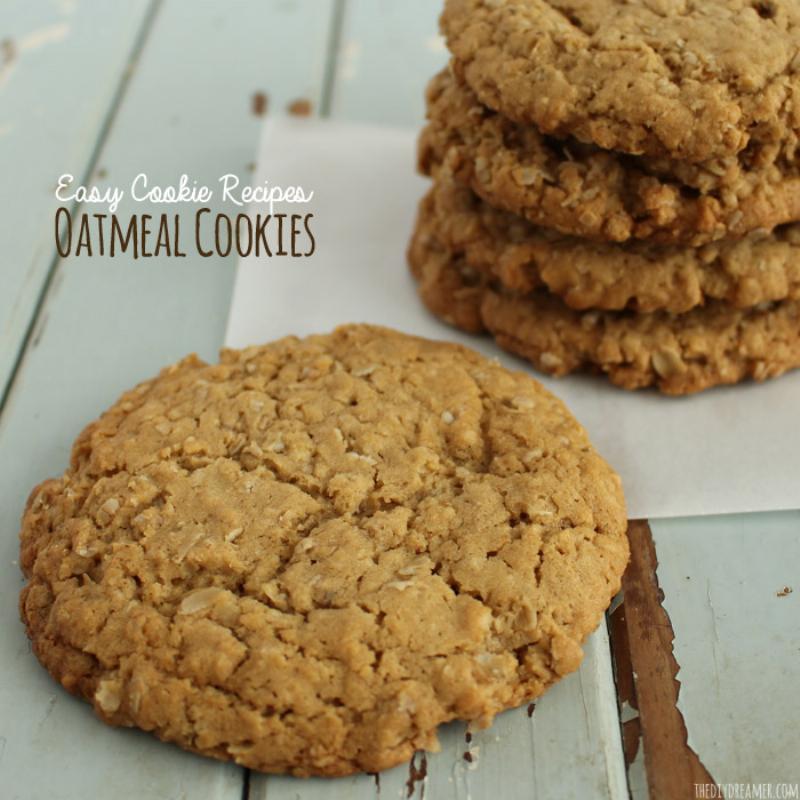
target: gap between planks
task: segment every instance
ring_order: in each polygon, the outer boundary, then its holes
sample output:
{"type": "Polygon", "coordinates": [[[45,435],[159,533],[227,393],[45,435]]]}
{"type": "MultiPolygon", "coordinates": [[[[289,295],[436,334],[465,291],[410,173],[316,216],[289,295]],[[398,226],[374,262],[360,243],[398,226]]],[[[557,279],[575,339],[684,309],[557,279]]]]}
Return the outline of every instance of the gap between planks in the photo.
{"type": "Polygon", "coordinates": [[[325,61],[325,70],[319,116],[326,118],[331,116],[333,97],[336,86],[336,79],[340,54],[342,45],[342,40],[346,10],[346,0],[333,0],[330,28],[325,61]]]}

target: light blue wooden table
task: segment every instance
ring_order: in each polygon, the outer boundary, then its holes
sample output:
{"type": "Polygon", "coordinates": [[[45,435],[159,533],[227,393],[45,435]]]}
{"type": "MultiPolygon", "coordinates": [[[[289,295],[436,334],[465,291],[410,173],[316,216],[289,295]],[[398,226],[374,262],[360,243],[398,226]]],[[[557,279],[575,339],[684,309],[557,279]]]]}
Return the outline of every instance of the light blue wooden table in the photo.
{"type": "Polygon", "coordinates": [[[253,94],[267,95],[267,114],[280,113],[293,99],[308,99],[317,113],[341,118],[413,126],[423,119],[423,85],[447,58],[435,28],[438,5],[434,0],[158,0],[5,0],[0,7],[0,240],[3,246],[0,286],[0,474],[3,537],[0,564],[0,798],[266,798],[297,797],[557,798],[688,797],[693,780],[772,785],[800,781],[800,512],[662,521],[635,530],[641,570],[628,579],[640,603],[627,602],[612,618],[613,660],[604,626],[589,643],[585,667],[537,705],[535,714],[512,711],[468,743],[462,726],[450,726],[443,738],[443,752],[409,768],[334,782],[266,778],[187,754],[138,732],[109,730],[49,679],[33,659],[17,616],[16,597],[22,582],[17,563],[17,526],[29,488],[64,468],[74,435],[123,390],[190,351],[211,359],[222,342],[236,265],[232,259],[57,259],[52,232],[55,181],[61,173],[126,182],[142,170],[157,180],[173,181],[184,171],[209,182],[229,171],[248,181],[262,118],[252,112],[253,94]]]}

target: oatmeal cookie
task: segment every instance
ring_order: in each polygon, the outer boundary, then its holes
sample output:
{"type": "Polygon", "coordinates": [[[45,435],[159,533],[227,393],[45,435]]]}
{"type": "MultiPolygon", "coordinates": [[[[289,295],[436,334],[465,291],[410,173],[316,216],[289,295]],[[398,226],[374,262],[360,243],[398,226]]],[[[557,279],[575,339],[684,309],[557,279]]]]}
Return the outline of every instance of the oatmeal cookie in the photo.
{"type": "Polygon", "coordinates": [[[688,166],[667,160],[637,158],[545,135],[533,126],[516,123],[481,104],[471,89],[446,70],[434,78],[427,91],[428,123],[419,139],[419,171],[432,176],[445,169],[492,205],[526,217],[533,223],[566,234],[601,241],[623,242],[633,239],[647,239],[654,243],[698,245],[722,238],[739,238],[758,229],[772,230],[775,226],[800,219],[800,173],[794,165],[785,168],[771,160],[759,167],[725,164],[688,166]]]}
{"type": "Polygon", "coordinates": [[[722,300],[737,308],[748,308],[766,302],[800,298],[800,225],[787,225],[769,234],[752,234],[740,240],[724,240],[696,248],[676,246],[655,246],[644,241],[616,245],[560,236],[511,213],[494,209],[473,193],[442,172],[420,205],[417,225],[420,236],[433,236],[440,246],[462,259],[467,268],[486,274],[514,292],[526,293],[542,287],[561,297],[568,306],[582,311],[587,309],[686,312],[711,300],[722,300]]]}
{"type": "Polygon", "coordinates": [[[749,147],[765,145],[795,149],[800,128],[800,107],[795,101],[800,85],[800,9],[796,3],[777,0],[546,0],[447,0],[442,20],[442,30],[466,80],[485,104],[519,122],[535,125],[545,133],[576,138],[610,150],[671,157],[693,162],[734,155],[749,147]]]}
{"type": "Polygon", "coordinates": [[[626,518],[620,483],[563,404],[527,375],[511,372],[463,347],[419,339],[382,328],[353,325],[322,335],[225,352],[217,365],[189,357],[129,392],[78,437],[67,472],[33,490],[21,526],[21,564],[28,581],[21,595],[21,610],[36,656],[64,687],[88,700],[108,724],[136,726],[193,751],[268,772],[329,775],[385,769],[410,758],[417,748],[436,749],[436,727],[455,718],[486,726],[497,712],[525,702],[580,665],[583,639],[596,627],[616,590],[627,559],[626,518]]]}
{"type": "Polygon", "coordinates": [[[437,244],[435,236],[416,230],[408,256],[423,302],[437,317],[464,330],[476,333],[488,331],[502,348],[521,356],[543,372],[559,377],[578,370],[603,373],[617,386],[630,390],[653,386],[665,394],[684,395],[750,378],[761,381],[800,366],[800,301],[785,301],[742,310],[715,301],[684,314],[661,312],[638,314],[628,311],[577,311],[542,289],[526,294],[501,289],[486,276],[466,266],[463,259],[437,244]]]}

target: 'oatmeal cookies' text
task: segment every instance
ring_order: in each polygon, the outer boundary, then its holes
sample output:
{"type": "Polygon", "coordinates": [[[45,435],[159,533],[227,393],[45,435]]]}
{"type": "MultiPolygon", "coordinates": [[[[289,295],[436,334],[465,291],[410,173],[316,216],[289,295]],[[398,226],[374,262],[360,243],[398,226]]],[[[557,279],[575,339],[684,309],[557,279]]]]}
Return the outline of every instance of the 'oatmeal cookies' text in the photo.
{"type": "Polygon", "coordinates": [[[313,213],[281,213],[276,208],[290,205],[310,203],[315,195],[301,186],[276,186],[265,181],[256,185],[243,185],[237,176],[228,173],[219,178],[219,202],[231,207],[228,213],[209,207],[217,191],[183,173],[176,183],[160,185],[150,181],[145,173],[139,173],[127,188],[77,183],[73,175],[66,173],[60,176],[54,193],[61,206],[56,210],[54,231],[57,249],[60,257],[114,257],[127,254],[135,259],[154,257],[186,258],[188,248],[201,257],[237,255],[241,257],[309,257],[315,252],[316,243],[312,228],[313,213]],[[134,213],[127,216],[120,213],[120,205],[127,196],[131,202],[153,205],[196,206],[192,214],[166,213],[134,213]],[[246,206],[263,207],[264,211],[245,213],[246,206]],[[69,203],[82,205],[80,213],[72,208],[69,203]],[[85,209],[92,206],[101,206],[95,213],[85,209]]]}
{"type": "Polygon", "coordinates": [[[188,246],[202,257],[224,257],[235,254],[241,257],[309,257],[315,252],[316,243],[312,228],[313,214],[280,213],[255,215],[214,213],[207,207],[200,208],[193,216],[192,231],[185,231],[180,214],[134,214],[124,219],[116,214],[98,213],[73,215],[67,207],[60,207],[55,214],[55,241],[60,257],[112,257],[128,255],[134,258],[165,257],[185,258],[188,246]]]}

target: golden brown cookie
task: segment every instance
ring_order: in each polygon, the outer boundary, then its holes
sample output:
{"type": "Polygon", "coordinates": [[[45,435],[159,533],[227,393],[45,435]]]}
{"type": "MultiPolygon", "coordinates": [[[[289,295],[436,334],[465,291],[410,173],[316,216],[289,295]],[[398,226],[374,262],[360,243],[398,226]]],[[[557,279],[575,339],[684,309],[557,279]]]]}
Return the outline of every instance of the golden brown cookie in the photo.
{"type": "Polygon", "coordinates": [[[723,300],[734,307],[747,308],[766,302],[800,298],[800,225],[788,225],[771,234],[752,234],[742,240],[725,240],[696,248],[676,246],[655,246],[642,241],[615,245],[562,236],[533,225],[521,217],[490,207],[469,189],[458,184],[442,170],[420,205],[418,223],[418,236],[432,236],[440,246],[463,260],[465,265],[498,281],[513,292],[526,293],[544,287],[575,309],[632,310],[647,312],[663,310],[681,314],[709,300],[723,300]]]}
{"type": "Polygon", "coordinates": [[[780,0],[634,0],[447,0],[441,26],[469,84],[485,104],[520,122],[534,125],[547,134],[568,135],[604,148],[636,154],[665,155],[693,162],[734,155],[748,147],[775,146],[795,152],[800,124],[800,109],[793,100],[800,90],[800,6],[780,0]]]}
{"type": "Polygon", "coordinates": [[[429,121],[421,136],[419,147],[419,169],[430,176],[444,168],[492,205],[528,218],[532,223],[568,234],[601,241],[625,242],[631,239],[648,239],[652,242],[699,245],[722,238],[732,238],[800,219],[800,174],[794,165],[769,160],[756,168],[727,164],[687,165],[672,161],[624,156],[575,141],[550,138],[531,125],[520,125],[481,104],[471,89],[445,70],[432,80],[427,95],[429,121]]]}
{"type": "Polygon", "coordinates": [[[33,491],[22,522],[21,563],[28,580],[20,606],[37,657],[67,689],[88,699],[105,722],[137,726],[196,752],[266,771],[329,775],[381,770],[410,758],[416,748],[436,748],[436,726],[458,717],[486,726],[497,712],[528,700],[579,665],[583,638],[597,625],[619,584],[627,558],[624,502],[618,477],[593,450],[584,431],[561,403],[525,374],[513,373],[467,349],[368,326],[346,326],[328,334],[224,353],[215,366],[191,356],[126,394],[76,440],[69,470],[33,491]]]}
{"type": "Polygon", "coordinates": [[[524,295],[496,288],[484,275],[465,265],[462,259],[438,245],[433,236],[416,230],[408,255],[424,303],[436,316],[468,332],[489,331],[501,347],[528,360],[540,370],[559,377],[578,370],[603,372],[615,384],[629,390],[655,386],[665,394],[682,395],[751,378],[759,381],[778,376],[800,365],[800,301],[787,301],[741,310],[716,301],[682,315],[666,313],[638,314],[627,311],[575,311],[544,290],[524,295]]]}

